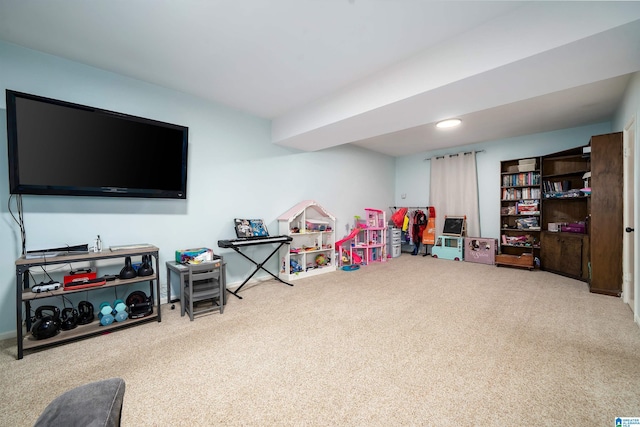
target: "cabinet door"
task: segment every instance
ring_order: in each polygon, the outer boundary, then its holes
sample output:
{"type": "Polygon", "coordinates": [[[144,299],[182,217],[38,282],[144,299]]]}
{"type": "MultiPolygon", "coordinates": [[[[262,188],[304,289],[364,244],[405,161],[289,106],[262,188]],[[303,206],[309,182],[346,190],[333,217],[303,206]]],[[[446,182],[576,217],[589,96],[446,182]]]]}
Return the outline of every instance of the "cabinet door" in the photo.
{"type": "Polygon", "coordinates": [[[582,236],[578,235],[570,235],[566,233],[556,233],[546,232],[542,234],[542,247],[544,248],[541,261],[544,269],[564,274],[571,277],[580,278],[582,275],[582,263],[583,241],[582,236]]]}
{"type": "Polygon", "coordinates": [[[590,229],[591,239],[591,262],[592,268],[591,291],[612,295],[619,295],[622,289],[622,250],[623,228],[623,170],[622,137],[621,133],[594,136],[591,141],[592,150],[591,155],[592,178],[591,215],[590,229]]]}
{"type": "Polygon", "coordinates": [[[561,244],[558,235],[549,233],[542,233],[541,247],[544,249],[541,252],[541,267],[545,270],[557,271],[560,270],[561,264],[561,244]]]}

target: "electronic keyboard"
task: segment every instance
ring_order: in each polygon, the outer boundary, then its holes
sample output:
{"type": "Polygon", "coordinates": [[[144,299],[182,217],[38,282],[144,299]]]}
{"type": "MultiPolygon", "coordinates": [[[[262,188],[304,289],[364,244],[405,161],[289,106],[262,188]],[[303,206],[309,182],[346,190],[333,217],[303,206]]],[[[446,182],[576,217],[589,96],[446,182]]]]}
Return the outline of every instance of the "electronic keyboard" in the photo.
{"type": "Polygon", "coordinates": [[[257,245],[271,243],[278,243],[289,242],[293,240],[291,236],[283,235],[281,236],[257,236],[218,241],[218,246],[222,248],[231,248],[243,246],[257,245]]]}
{"type": "Polygon", "coordinates": [[[265,265],[270,258],[279,251],[282,246],[291,242],[294,239],[286,234],[281,236],[260,236],[239,238],[230,240],[219,240],[217,245],[221,248],[230,248],[242,256],[255,265],[254,271],[246,278],[242,284],[233,291],[228,289],[226,290],[241,300],[242,298],[238,293],[242,288],[259,270],[263,270],[277,280],[289,286],[294,286],[280,279],[278,275],[274,274],[265,268],[265,265]],[[277,245],[271,252],[262,262],[258,262],[246,254],[240,249],[248,246],[257,245],[269,244],[276,243],[277,245]]]}

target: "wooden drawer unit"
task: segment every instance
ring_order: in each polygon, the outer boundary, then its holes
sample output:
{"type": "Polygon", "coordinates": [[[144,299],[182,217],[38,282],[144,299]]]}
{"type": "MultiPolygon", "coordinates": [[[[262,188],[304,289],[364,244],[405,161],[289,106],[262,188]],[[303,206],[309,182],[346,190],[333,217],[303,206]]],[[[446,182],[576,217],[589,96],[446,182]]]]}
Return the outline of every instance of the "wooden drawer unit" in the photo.
{"type": "Polygon", "coordinates": [[[495,260],[495,266],[509,266],[514,267],[525,268],[530,270],[534,270],[534,257],[532,253],[523,253],[522,255],[502,254],[496,255],[495,260]]]}

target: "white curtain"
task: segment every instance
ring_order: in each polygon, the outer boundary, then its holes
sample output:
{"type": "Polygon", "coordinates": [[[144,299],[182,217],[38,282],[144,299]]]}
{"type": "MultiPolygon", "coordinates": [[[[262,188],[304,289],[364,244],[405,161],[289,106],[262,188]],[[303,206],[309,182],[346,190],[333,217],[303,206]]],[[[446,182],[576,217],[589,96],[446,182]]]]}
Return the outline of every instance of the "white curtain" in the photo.
{"type": "Polygon", "coordinates": [[[430,205],[436,209],[436,236],[442,233],[445,216],[466,216],[467,231],[466,235],[472,237],[482,237],[480,228],[478,202],[477,174],[476,169],[476,152],[470,152],[431,158],[430,187],[430,205]]]}

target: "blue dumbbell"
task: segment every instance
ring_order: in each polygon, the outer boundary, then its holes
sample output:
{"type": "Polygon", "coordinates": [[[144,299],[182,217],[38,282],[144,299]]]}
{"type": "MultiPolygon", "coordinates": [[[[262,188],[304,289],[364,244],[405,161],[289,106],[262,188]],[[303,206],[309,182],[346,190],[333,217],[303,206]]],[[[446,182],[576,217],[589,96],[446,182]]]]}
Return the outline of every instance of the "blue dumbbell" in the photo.
{"type": "Polygon", "coordinates": [[[113,315],[113,309],[108,302],[102,302],[99,307],[99,313],[98,317],[102,326],[107,326],[114,322],[115,319],[113,315]]]}
{"type": "Polygon", "coordinates": [[[115,321],[116,321],[120,322],[125,320],[128,319],[128,314],[126,304],[121,300],[119,299],[114,302],[114,309],[113,311],[115,315],[115,321]]]}

